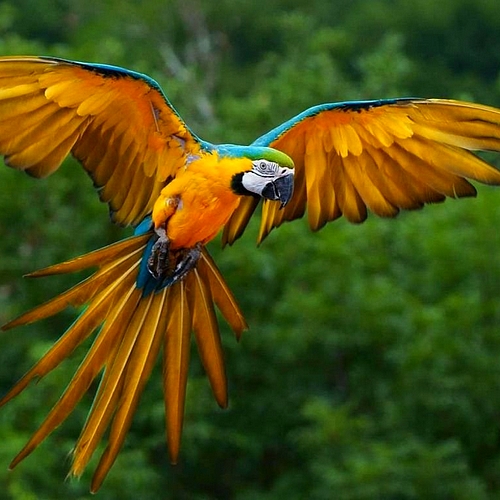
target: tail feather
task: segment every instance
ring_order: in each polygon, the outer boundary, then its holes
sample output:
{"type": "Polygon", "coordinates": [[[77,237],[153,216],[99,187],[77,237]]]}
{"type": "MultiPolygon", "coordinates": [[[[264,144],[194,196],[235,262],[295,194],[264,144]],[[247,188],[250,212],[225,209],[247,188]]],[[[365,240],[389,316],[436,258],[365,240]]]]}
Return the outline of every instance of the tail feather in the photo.
{"type": "Polygon", "coordinates": [[[214,396],[218,404],[224,409],[227,405],[227,383],[221,342],[211,292],[209,287],[201,277],[197,269],[194,269],[186,279],[187,288],[190,293],[188,295],[188,300],[193,322],[192,326],[194,331],[200,356],[211,385],[214,396]]]}
{"type": "Polygon", "coordinates": [[[104,264],[111,263],[115,263],[121,257],[129,257],[143,251],[145,243],[149,240],[150,234],[141,234],[143,235],[130,237],[107,246],[58,264],[53,265],[43,269],[38,270],[27,275],[29,277],[42,277],[59,274],[65,274],[79,271],[93,267],[103,267],[104,264]]]}
{"type": "MultiPolygon", "coordinates": [[[[21,392],[35,378],[42,378],[54,369],[65,359],[87,338],[99,327],[108,313],[112,301],[134,283],[134,278],[131,274],[134,268],[130,269],[127,274],[121,274],[122,269],[118,267],[112,277],[115,281],[96,295],[89,305],[73,324],[58,340],[50,349],[16,384],[0,401],[0,407],[21,392]]],[[[43,318],[47,317],[47,303],[18,318],[20,325],[35,321],[37,317],[43,318]]],[[[58,306],[54,313],[58,312],[63,308],[58,306]]],[[[8,329],[12,327],[12,322],[7,324],[8,329]]],[[[59,302],[58,297],[52,302],[59,302]]]]}
{"type": "MultiPolygon", "coordinates": [[[[130,323],[128,331],[135,340],[130,354],[124,341],[113,363],[112,372],[116,363],[121,363],[122,351],[125,351],[124,370],[121,376],[122,380],[120,392],[120,397],[115,410],[109,433],[108,444],[100,460],[92,480],[91,491],[97,491],[115,460],[124,442],[126,434],[131,424],[133,415],[138,404],[140,395],[149,376],[159,352],[163,331],[165,330],[166,316],[161,314],[165,303],[166,289],[155,295],[151,295],[141,301],[130,323]],[[138,332],[137,337],[134,332],[138,332]]],[[[110,391],[107,388],[103,388],[103,394],[110,391]]]]}
{"type": "Polygon", "coordinates": [[[198,270],[203,280],[209,283],[212,296],[215,303],[229,325],[235,334],[238,341],[244,331],[249,328],[237,304],[233,295],[213,260],[208,252],[205,249],[198,264],[198,270]]]}
{"type": "MultiPolygon", "coordinates": [[[[74,450],[74,457],[91,456],[102,436],[109,424],[124,392],[124,387],[126,376],[126,369],[129,364],[132,352],[140,333],[150,306],[154,296],[150,295],[139,302],[124,333],[114,357],[106,367],[98,392],[87,421],[74,450]]],[[[110,435],[108,449],[117,439],[110,435]]],[[[106,464],[101,461],[96,471],[106,468],[106,464]]],[[[109,452],[104,451],[109,457],[109,452]]],[[[80,472],[78,467],[76,473],[80,472]]]]}
{"type": "MultiPolygon", "coordinates": [[[[6,330],[38,321],[54,315],[71,305],[77,307],[89,302],[100,290],[105,289],[116,281],[124,272],[131,271],[134,264],[138,264],[139,259],[143,251],[143,245],[137,246],[140,241],[132,241],[139,238],[146,240],[142,237],[134,237],[117,244],[117,255],[115,260],[111,261],[107,259],[99,261],[100,250],[84,256],[29,274],[28,277],[43,277],[58,274],[78,271],[99,265],[100,269],[90,277],[84,280],[73,287],[41,305],[23,314],[2,326],[2,330],[6,330]],[[134,243],[137,248],[123,256],[121,247],[124,242],[127,243],[126,248],[130,247],[130,243],[134,243]],[[80,263],[80,267],[74,267],[80,263]]],[[[103,249],[103,254],[109,254],[112,245],[103,249]]]]}
{"type": "Polygon", "coordinates": [[[131,324],[141,301],[141,295],[139,290],[132,288],[128,300],[122,304],[118,304],[114,313],[106,323],[95,343],[96,347],[94,352],[90,352],[96,359],[89,358],[89,375],[99,373],[104,366],[104,371],[93,403],[84,426],[73,450],[73,460],[70,473],[78,477],[82,474],[98,445],[108,426],[119,399],[122,388],[123,378],[118,378],[115,386],[109,384],[109,379],[124,338],[130,330],[126,325],[131,324]]]}
{"type": "Polygon", "coordinates": [[[101,380],[86,422],[73,451],[73,460],[70,473],[76,476],[81,475],[108,428],[107,445],[96,468],[91,487],[94,492],[100,487],[122,446],[144,387],[163,343],[164,360],[163,377],[166,417],[167,440],[171,462],[176,462],[180,447],[185,401],[190,348],[190,331],[194,332],[203,364],[218,404],[225,407],[227,403],[227,386],[219,332],[214,306],[218,308],[238,338],[247,326],[233,296],[205,248],[197,266],[183,281],[151,293],[137,287],[137,279],[143,254],[151,234],[133,237],[88,254],[31,274],[36,277],[78,271],[91,267],[98,267],[94,274],[66,292],[9,322],[2,329],[8,329],[52,316],[69,306],[86,306],[85,310],[67,331],[0,401],[1,406],[23,391],[32,380],[43,377],[55,368],[93,333],[97,332],[94,342],[63,393],[43,422],[10,465],[15,466],[28,455],[69,416],[97,376],[102,373],[101,380]]]}
{"type": "MultiPolygon", "coordinates": [[[[119,327],[120,323],[116,321],[117,315],[116,310],[120,311],[125,305],[132,306],[130,296],[133,289],[125,295],[108,317],[108,320],[102,331],[96,338],[91,348],[62,395],[39,428],[12,462],[10,468],[14,467],[27,456],[54,430],[69,416],[102,369],[110,352],[113,352],[113,347],[120,332],[119,327]]],[[[17,393],[24,389],[32,378],[28,378],[23,385],[16,384],[17,393]]]]}
{"type": "Polygon", "coordinates": [[[190,341],[191,319],[186,296],[186,288],[183,280],[177,285],[168,290],[169,300],[172,305],[164,343],[163,374],[163,380],[168,448],[171,462],[176,464],[179,453],[183,422],[187,379],[190,354],[190,341]]]}

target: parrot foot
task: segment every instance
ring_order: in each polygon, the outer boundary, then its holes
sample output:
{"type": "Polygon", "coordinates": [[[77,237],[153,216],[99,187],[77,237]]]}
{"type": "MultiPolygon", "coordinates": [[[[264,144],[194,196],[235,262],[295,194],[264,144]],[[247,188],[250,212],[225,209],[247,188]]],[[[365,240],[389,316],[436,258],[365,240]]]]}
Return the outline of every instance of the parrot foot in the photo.
{"type": "Polygon", "coordinates": [[[169,266],[168,262],[169,258],[170,241],[167,236],[165,228],[159,228],[155,230],[157,238],[151,250],[151,253],[148,259],[148,270],[153,277],[158,280],[162,279],[168,270],[169,266]]]}
{"type": "Polygon", "coordinates": [[[170,241],[164,228],[159,228],[155,230],[157,235],[157,239],[153,245],[147,264],[149,273],[157,280],[162,282],[160,286],[165,287],[173,285],[184,278],[196,265],[201,255],[201,243],[191,248],[170,251],[170,241]]]}
{"type": "Polygon", "coordinates": [[[188,249],[183,249],[178,251],[175,256],[176,264],[174,269],[170,276],[167,277],[165,286],[170,286],[177,282],[182,280],[191,270],[195,268],[197,263],[201,256],[201,244],[197,244],[196,246],[188,249]]]}

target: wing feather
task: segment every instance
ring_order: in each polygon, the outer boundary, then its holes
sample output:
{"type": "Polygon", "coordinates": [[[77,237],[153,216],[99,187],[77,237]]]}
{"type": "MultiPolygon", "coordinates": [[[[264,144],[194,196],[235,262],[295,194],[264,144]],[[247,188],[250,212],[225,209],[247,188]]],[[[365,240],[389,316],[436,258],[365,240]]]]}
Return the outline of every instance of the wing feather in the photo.
{"type": "Polygon", "coordinates": [[[8,154],[5,158],[6,164],[14,168],[25,170],[31,175],[41,178],[47,176],[57,170],[63,160],[67,157],[67,153],[74,145],[78,139],[81,132],[82,123],[78,121],[74,121],[70,122],[63,119],[61,122],[61,128],[53,127],[53,135],[34,132],[31,144],[18,148],[16,144],[15,152],[8,154]],[[57,151],[56,155],[52,154],[57,151]]]}
{"type": "MultiPolygon", "coordinates": [[[[150,200],[152,191],[159,196],[162,185],[161,183],[154,183],[144,182],[144,173],[138,170],[129,173],[130,184],[128,187],[127,195],[118,198],[121,204],[121,212],[123,220],[126,225],[130,224],[135,225],[141,221],[139,220],[135,220],[135,216],[140,211],[140,207],[145,206],[145,203],[150,200]]],[[[137,160],[140,154],[139,150],[133,160],[137,160]]],[[[136,161],[132,161],[128,168],[131,169],[136,161]]],[[[118,177],[116,182],[119,182],[118,177]]],[[[123,189],[121,192],[124,193],[123,189]]]]}
{"type": "Polygon", "coordinates": [[[476,192],[473,186],[466,180],[452,173],[449,168],[446,169],[448,158],[444,158],[445,168],[438,168],[428,162],[426,147],[416,139],[411,141],[406,141],[402,143],[395,143],[391,148],[387,150],[387,154],[406,172],[419,179],[433,191],[443,195],[440,199],[444,200],[446,196],[452,197],[461,196],[473,196],[476,192]]]}
{"type": "Polygon", "coordinates": [[[57,104],[49,103],[45,100],[35,109],[26,111],[20,106],[21,112],[20,114],[17,106],[13,109],[6,105],[5,102],[0,101],[0,144],[6,155],[10,154],[14,151],[22,149],[31,144],[30,137],[35,135],[41,124],[53,116],[56,123],[59,115],[65,114],[64,110],[58,109],[57,104]],[[12,123],[13,117],[23,123],[23,127],[14,127],[12,123]]]}
{"type": "MultiPolygon", "coordinates": [[[[374,101],[357,101],[316,106],[305,111],[256,140],[252,145],[272,147],[289,155],[295,163],[295,188],[293,197],[286,207],[280,211],[277,203],[263,202],[259,242],[263,240],[271,230],[285,222],[301,217],[307,208],[309,225],[315,231],[326,223],[343,215],[350,221],[356,223],[363,222],[367,216],[367,209],[381,217],[395,217],[401,210],[419,209],[425,204],[442,201],[447,197],[475,196],[476,190],[469,180],[496,185],[500,185],[500,172],[471,152],[478,150],[500,151],[500,109],[452,100],[404,98],[374,101]]],[[[224,243],[231,243],[242,234],[254,208],[247,205],[237,209],[230,220],[224,235],[224,243]]]]}
{"type": "Polygon", "coordinates": [[[78,159],[100,189],[101,199],[109,204],[116,222],[125,225],[139,223],[152,209],[152,192],[156,193],[185,163],[188,156],[199,152],[203,144],[186,126],[161,91],[157,83],[144,75],[111,66],[81,63],[50,58],[22,57],[0,57],[0,153],[11,167],[23,170],[37,177],[47,176],[57,170],[66,156],[72,154],[78,159]],[[141,192],[137,198],[136,188],[141,192]]]}
{"type": "Polygon", "coordinates": [[[224,227],[222,237],[222,242],[223,246],[236,240],[241,236],[256,208],[259,202],[258,198],[250,197],[244,197],[240,202],[238,210],[234,211],[229,220],[224,227]]]}
{"type": "MultiPolygon", "coordinates": [[[[392,172],[389,165],[390,158],[386,158],[383,162],[375,159],[378,151],[367,145],[364,154],[364,169],[369,180],[380,193],[395,210],[416,208],[422,206],[422,204],[415,205],[414,201],[417,197],[412,189],[407,190],[405,184],[402,185],[394,180],[392,172]],[[380,163],[384,164],[382,168],[377,168],[380,163]]],[[[394,173],[397,175],[399,171],[398,169],[394,173]]]]}
{"type": "Polygon", "coordinates": [[[353,156],[355,155],[347,155],[342,160],[344,167],[344,174],[349,177],[351,183],[359,194],[364,204],[373,212],[383,217],[394,217],[399,211],[398,207],[390,203],[384,196],[378,188],[377,184],[372,181],[370,176],[367,171],[366,164],[368,163],[365,155],[353,156]]]}
{"type": "Polygon", "coordinates": [[[307,145],[305,160],[305,169],[311,163],[318,166],[314,170],[314,174],[306,177],[306,183],[307,199],[311,201],[308,207],[308,218],[310,226],[315,231],[324,224],[323,218],[325,197],[323,197],[321,192],[323,183],[329,172],[327,163],[328,159],[327,155],[320,153],[317,146],[313,141],[307,145]]]}
{"type": "Polygon", "coordinates": [[[340,167],[332,172],[333,176],[333,182],[334,190],[337,196],[338,204],[341,212],[351,223],[361,223],[366,219],[367,215],[366,207],[361,198],[356,188],[352,182],[346,170],[345,158],[338,157],[340,167]]]}
{"type": "MultiPolygon", "coordinates": [[[[262,215],[261,224],[258,237],[259,242],[263,240],[276,224],[276,227],[293,215],[295,219],[303,216],[306,209],[307,189],[306,176],[304,175],[305,149],[305,139],[299,135],[295,141],[290,141],[289,147],[294,151],[295,165],[294,195],[287,206],[288,208],[286,212],[279,209],[279,205],[268,201],[264,201],[262,207],[262,215]]],[[[244,227],[237,228],[240,236],[245,228],[244,227]]],[[[239,209],[237,209],[233,216],[237,220],[239,209]]],[[[234,234],[239,234],[235,230],[234,234]]]]}
{"type": "MultiPolygon", "coordinates": [[[[499,181],[499,172],[487,163],[468,151],[465,151],[455,146],[436,142],[433,146],[432,151],[428,146],[428,142],[424,140],[420,137],[416,136],[413,140],[398,142],[402,147],[419,158],[432,169],[438,171],[456,176],[469,178],[485,184],[493,184],[499,181]]],[[[500,151],[500,141],[497,146],[500,151]]]]}
{"type": "Polygon", "coordinates": [[[393,159],[385,150],[369,146],[366,149],[367,153],[375,162],[376,167],[382,174],[385,178],[389,180],[403,192],[408,199],[407,203],[399,205],[402,209],[418,209],[424,206],[424,203],[439,202],[445,199],[443,195],[433,190],[424,182],[419,178],[418,174],[409,170],[402,169],[398,161],[393,159]]]}

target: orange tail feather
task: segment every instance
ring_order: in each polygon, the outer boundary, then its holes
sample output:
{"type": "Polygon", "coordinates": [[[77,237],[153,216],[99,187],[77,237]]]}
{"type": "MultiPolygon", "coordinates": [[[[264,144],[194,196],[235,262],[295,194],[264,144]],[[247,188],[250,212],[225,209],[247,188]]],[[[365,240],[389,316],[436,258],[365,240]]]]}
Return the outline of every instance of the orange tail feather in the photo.
{"type": "Polygon", "coordinates": [[[72,475],[80,476],[109,426],[108,442],[94,474],[91,487],[92,491],[98,490],[122,447],[142,392],[163,343],[163,368],[167,439],[171,462],[176,462],[180,447],[189,359],[189,332],[194,331],[200,354],[216,400],[223,408],[227,403],[227,387],[219,332],[214,306],[218,308],[238,338],[247,327],[241,311],[215,264],[205,248],[195,269],[182,282],[146,296],[136,284],[141,259],[150,235],[143,235],[130,238],[83,256],[30,274],[34,277],[73,272],[92,267],[99,268],[93,275],[62,294],[13,320],[1,328],[6,330],[52,316],[70,305],[87,307],[79,317],[50,349],[17,383],[0,401],[0,406],[8,402],[26,388],[32,380],[41,378],[54,369],[94,332],[95,340],[64,392],[38,429],[11,463],[13,468],[27,456],[68,417],[98,375],[102,372],[101,381],[87,420],[73,451],[72,475]]]}

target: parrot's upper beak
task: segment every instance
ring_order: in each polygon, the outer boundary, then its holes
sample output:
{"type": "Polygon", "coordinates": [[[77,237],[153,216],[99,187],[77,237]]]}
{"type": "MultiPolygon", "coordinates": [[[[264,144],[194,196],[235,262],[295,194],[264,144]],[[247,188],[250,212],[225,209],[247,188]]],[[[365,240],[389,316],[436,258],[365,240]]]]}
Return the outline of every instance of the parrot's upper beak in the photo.
{"type": "Polygon", "coordinates": [[[293,194],[294,180],[293,170],[289,172],[269,182],[264,188],[262,192],[262,197],[274,201],[281,201],[280,208],[283,208],[290,200],[293,194]]]}

